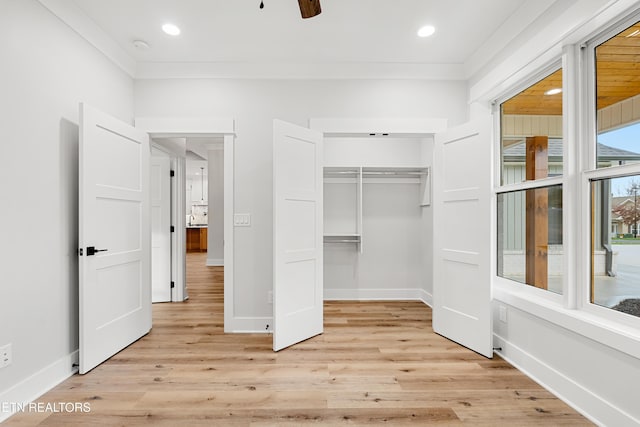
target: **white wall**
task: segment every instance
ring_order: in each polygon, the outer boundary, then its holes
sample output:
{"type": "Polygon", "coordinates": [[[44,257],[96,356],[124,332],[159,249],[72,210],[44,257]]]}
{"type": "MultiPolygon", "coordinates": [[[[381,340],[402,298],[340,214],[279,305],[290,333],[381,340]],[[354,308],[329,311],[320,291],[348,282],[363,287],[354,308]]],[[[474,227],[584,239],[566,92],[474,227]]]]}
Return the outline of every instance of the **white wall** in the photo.
{"type": "Polygon", "coordinates": [[[362,217],[359,212],[358,181],[355,176],[348,177],[332,174],[325,176],[324,185],[324,231],[326,235],[334,235],[361,233],[361,243],[327,242],[324,246],[324,299],[420,299],[431,305],[432,299],[432,252],[433,221],[430,206],[421,206],[427,177],[372,176],[366,173],[366,167],[410,167],[425,168],[433,165],[433,137],[414,138],[406,137],[325,137],[324,146],[324,166],[337,167],[365,167],[365,173],[363,181],[362,217]],[[363,226],[358,225],[361,217],[363,226]]]}
{"type": "MultiPolygon", "coordinates": [[[[22,402],[33,398],[71,373],[71,364],[78,347],[78,267],[77,263],[78,179],[78,103],[83,101],[130,123],[133,116],[133,81],[34,0],[3,0],[0,4],[0,94],[0,127],[2,131],[0,181],[2,208],[0,212],[0,269],[2,273],[0,305],[0,345],[11,343],[13,347],[13,363],[0,371],[0,402],[22,402]]],[[[8,414],[0,414],[0,420],[8,414]]]]}
{"type": "MultiPolygon", "coordinates": [[[[362,253],[358,244],[348,243],[324,244],[324,283],[325,299],[414,299],[420,297],[418,291],[430,283],[430,276],[424,274],[423,265],[426,258],[423,254],[422,234],[422,217],[420,183],[404,183],[382,182],[368,183],[366,179],[363,188],[362,253]]],[[[331,200],[344,184],[325,184],[325,204],[333,202],[346,202],[331,200]]]]}
{"type": "Polygon", "coordinates": [[[466,122],[466,83],[451,81],[335,80],[275,80],[176,79],[172,80],[139,80],[135,84],[136,117],[230,117],[236,119],[235,166],[235,212],[252,213],[252,227],[235,228],[235,315],[263,321],[272,316],[272,305],[267,303],[267,292],[272,288],[272,119],[277,118],[306,126],[309,118],[334,117],[356,118],[361,117],[398,117],[447,118],[451,124],[466,122]]]}
{"type": "Polygon", "coordinates": [[[208,211],[208,238],[207,265],[214,266],[219,266],[224,264],[224,247],[223,243],[224,237],[224,152],[221,148],[217,150],[209,150],[208,155],[208,198],[209,202],[208,211]]]}

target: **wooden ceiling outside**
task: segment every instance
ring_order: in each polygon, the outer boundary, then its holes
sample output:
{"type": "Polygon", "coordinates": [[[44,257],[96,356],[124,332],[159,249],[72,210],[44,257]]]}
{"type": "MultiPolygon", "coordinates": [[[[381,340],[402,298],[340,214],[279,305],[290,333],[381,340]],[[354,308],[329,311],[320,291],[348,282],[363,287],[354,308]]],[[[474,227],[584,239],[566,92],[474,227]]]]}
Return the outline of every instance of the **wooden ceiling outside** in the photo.
{"type": "Polygon", "coordinates": [[[562,69],[560,69],[520,93],[502,104],[503,114],[516,115],[562,115],[562,93],[551,95],[545,95],[546,91],[556,88],[562,88],[562,69]]]}
{"type": "MultiPolygon", "coordinates": [[[[635,24],[602,44],[596,48],[597,104],[597,108],[600,109],[640,94],[640,23],[635,24]]],[[[552,95],[543,95],[547,90],[562,87],[562,69],[552,74],[502,104],[504,114],[523,115],[562,115],[562,94],[552,95]]]]}

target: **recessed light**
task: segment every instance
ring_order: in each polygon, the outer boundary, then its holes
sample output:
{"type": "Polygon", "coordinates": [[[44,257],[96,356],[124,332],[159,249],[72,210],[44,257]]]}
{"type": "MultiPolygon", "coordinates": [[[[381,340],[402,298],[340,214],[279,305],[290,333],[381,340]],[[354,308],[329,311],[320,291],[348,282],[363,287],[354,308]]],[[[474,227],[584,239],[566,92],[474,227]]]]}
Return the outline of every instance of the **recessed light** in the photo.
{"type": "Polygon", "coordinates": [[[162,30],[167,34],[172,36],[176,36],[180,34],[181,30],[175,25],[170,23],[167,23],[162,26],[162,30]]]}
{"type": "Polygon", "coordinates": [[[549,95],[554,95],[558,94],[562,92],[562,88],[554,88],[549,90],[548,89],[545,93],[544,91],[544,95],[551,96],[549,95]]]}
{"type": "Polygon", "coordinates": [[[434,27],[430,25],[425,25],[418,30],[417,35],[420,37],[428,37],[434,34],[435,32],[435,27],[434,27]]]}

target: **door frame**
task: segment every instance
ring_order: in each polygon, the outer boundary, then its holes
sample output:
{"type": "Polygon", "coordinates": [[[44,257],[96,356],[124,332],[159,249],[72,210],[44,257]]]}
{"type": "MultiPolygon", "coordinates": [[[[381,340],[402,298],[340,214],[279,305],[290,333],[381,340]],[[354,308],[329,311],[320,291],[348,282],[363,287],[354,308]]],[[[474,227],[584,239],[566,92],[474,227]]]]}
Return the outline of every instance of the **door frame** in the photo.
{"type": "MultiPolygon", "coordinates": [[[[189,137],[208,137],[215,136],[222,137],[224,141],[224,317],[225,333],[235,317],[233,307],[234,271],[234,231],[233,224],[234,202],[234,159],[235,125],[234,119],[145,117],[135,119],[135,127],[145,131],[153,138],[189,137]]],[[[187,297],[186,290],[186,249],[185,245],[186,231],[185,209],[186,187],[186,148],[176,143],[169,147],[163,147],[175,156],[172,160],[172,168],[175,172],[175,178],[172,182],[172,192],[176,196],[172,198],[172,215],[176,229],[172,246],[172,276],[175,282],[175,287],[172,293],[172,302],[181,302],[187,297]]]]}

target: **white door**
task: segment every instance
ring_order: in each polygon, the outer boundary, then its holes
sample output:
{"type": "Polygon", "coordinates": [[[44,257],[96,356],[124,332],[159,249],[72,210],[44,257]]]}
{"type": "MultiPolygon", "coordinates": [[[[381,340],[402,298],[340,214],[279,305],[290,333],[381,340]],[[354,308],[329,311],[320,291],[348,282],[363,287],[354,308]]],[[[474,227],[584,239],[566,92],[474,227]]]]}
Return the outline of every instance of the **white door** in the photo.
{"type": "Polygon", "coordinates": [[[436,136],[434,155],[434,232],[433,327],[434,331],[487,357],[493,357],[492,334],[490,270],[491,226],[491,121],[487,120],[482,122],[473,122],[436,136]]]}
{"type": "Polygon", "coordinates": [[[152,291],[152,302],[171,302],[171,197],[170,158],[165,156],[154,156],[151,159],[151,215],[152,291]]]}
{"type": "Polygon", "coordinates": [[[274,317],[273,334],[273,350],[277,351],[323,332],[323,208],[322,147],[323,137],[322,133],[274,119],[273,175],[274,197],[274,218],[273,313],[274,317]]]}
{"type": "Polygon", "coordinates": [[[149,167],[150,151],[148,135],[82,103],[80,107],[79,200],[79,370],[82,375],[144,335],[151,329],[151,289],[149,199],[149,167]]]}

